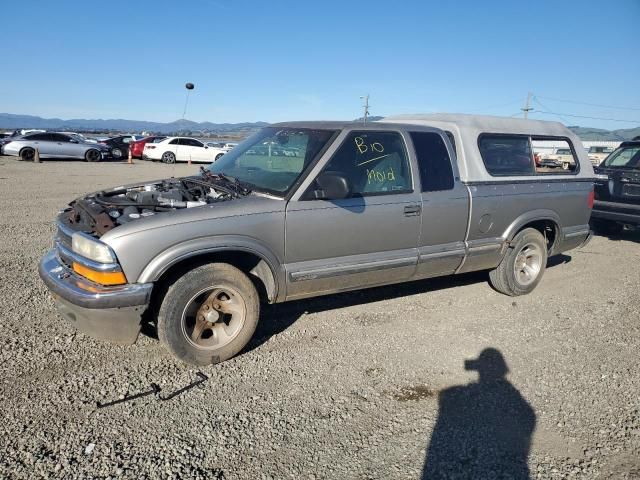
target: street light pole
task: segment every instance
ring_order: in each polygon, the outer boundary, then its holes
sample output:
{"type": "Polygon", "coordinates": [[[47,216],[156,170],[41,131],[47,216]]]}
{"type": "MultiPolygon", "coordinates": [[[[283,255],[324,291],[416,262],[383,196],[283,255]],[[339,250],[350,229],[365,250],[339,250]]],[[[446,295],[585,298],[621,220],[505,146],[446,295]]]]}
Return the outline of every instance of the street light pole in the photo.
{"type": "Polygon", "coordinates": [[[369,94],[364,95],[366,96],[361,96],[360,99],[364,99],[363,110],[364,110],[363,115],[363,123],[365,123],[366,125],[368,114],[369,116],[369,94]]]}

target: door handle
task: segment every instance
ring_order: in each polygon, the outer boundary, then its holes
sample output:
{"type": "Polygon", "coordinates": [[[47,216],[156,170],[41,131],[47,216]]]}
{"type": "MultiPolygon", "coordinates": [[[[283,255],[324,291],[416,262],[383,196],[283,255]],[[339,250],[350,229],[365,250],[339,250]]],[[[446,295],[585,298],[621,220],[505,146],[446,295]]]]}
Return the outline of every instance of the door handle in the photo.
{"type": "Polygon", "coordinates": [[[404,215],[407,216],[416,216],[420,215],[421,211],[421,205],[408,205],[404,207],[404,215]]]}

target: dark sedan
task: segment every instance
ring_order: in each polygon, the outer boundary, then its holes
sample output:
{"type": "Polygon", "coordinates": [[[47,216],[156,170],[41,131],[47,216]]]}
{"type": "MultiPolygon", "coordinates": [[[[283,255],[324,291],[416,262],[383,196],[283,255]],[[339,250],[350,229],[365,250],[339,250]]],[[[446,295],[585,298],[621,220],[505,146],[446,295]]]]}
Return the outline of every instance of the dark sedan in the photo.
{"type": "Polygon", "coordinates": [[[99,143],[109,146],[111,150],[111,154],[114,159],[119,159],[128,157],[129,153],[129,144],[133,142],[137,141],[143,138],[143,136],[137,135],[124,135],[113,137],[102,141],[99,143]]]}

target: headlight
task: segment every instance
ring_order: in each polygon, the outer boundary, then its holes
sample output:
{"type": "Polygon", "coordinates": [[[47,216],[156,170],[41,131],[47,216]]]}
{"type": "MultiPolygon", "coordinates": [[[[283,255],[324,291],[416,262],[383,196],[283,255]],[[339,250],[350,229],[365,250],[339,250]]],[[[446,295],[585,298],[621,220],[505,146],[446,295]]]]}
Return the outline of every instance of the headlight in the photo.
{"type": "Polygon", "coordinates": [[[72,248],[73,252],[94,261],[102,263],[115,263],[116,259],[114,254],[109,246],[81,232],[77,232],[72,235],[72,248]]]}

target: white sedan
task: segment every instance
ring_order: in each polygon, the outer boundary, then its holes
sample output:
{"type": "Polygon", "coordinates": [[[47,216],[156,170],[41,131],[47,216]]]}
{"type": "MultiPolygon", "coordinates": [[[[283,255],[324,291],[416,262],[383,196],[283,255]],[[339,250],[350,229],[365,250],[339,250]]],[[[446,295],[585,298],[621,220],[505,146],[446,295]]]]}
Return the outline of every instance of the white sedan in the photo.
{"type": "Polygon", "coordinates": [[[218,159],[227,152],[223,149],[206,145],[198,140],[187,137],[169,137],[157,143],[149,143],[145,144],[143,152],[143,159],[154,160],[160,160],[165,163],[172,164],[176,162],[201,162],[210,163],[218,159]]]}

